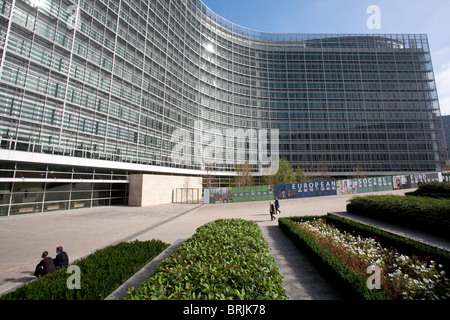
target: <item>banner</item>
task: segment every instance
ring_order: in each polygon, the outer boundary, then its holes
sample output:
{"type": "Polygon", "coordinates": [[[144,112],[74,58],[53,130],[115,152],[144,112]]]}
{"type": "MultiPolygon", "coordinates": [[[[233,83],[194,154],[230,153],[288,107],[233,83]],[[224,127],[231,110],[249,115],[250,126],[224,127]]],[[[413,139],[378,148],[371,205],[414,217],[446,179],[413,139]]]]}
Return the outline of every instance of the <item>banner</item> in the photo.
{"type": "Polygon", "coordinates": [[[232,193],[233,198],[233,202],[261,201],[264,200],[274,200],[273,190],[273,186],[267,185],[262,186],[242,187],[236,187],[230,188],[232,193]]]}
{"type": "Polygon", "coordinates": [[[299,183],[276,185],[274,187],[274,196],[279,199],[301,198],[323,196],[336,195],[336,181],[331,181],[309,182],[303,183],[299,183]]]}
{"type": "Polygon", "coordinates": [[[204,194],[204,203],[208,203],[212,204],[217,203],[225,203],[232,202],[232,198],[231,191],[227,189],[230,189],[228,188],[215,188],[211,189],[205,189],[204,194]]]}
{"type": "Polygon", "coordinates": [[[340,195],[357,194],[371,192],[416,188],[419,184],[437,181],[444,181],[450,177],[435,172],[434,173],[416,174],[374,177],[324,181],[314,182],[298,183],[244,187],[215,188],[204,190],[204,203],[219,203],[242,202],[280,199],[302,198],[335,195],[340,195]]]}
{"type": "Polygon", "coordinates": [[[272,200],[274,199],[273,190],[273,186],[265,185],[263,186],[239,187],[217,188],[205,189],[204,194],[204,203],[208,203],[212,204],[217,203],[245,202],[251,201],[272,200]]]}
{"type": "Polygon", "coordinates": [[[392,190],[392,176],[383,176],[381,177],[358,178],[352,179],[346,179],[337,181],[337,195],[352,194],[356,194],[360,193],[373,192],[381,191],[392,190]]]}
{"type": "Polygon", "coordinates": [[[393,188],[394,190],[403,189],[416,188],[419,184],[437,181],[440,181],[439,175],[436,171],[435,173],[416,174],[404,175],[398,175],[392,177],[393,188]]]}

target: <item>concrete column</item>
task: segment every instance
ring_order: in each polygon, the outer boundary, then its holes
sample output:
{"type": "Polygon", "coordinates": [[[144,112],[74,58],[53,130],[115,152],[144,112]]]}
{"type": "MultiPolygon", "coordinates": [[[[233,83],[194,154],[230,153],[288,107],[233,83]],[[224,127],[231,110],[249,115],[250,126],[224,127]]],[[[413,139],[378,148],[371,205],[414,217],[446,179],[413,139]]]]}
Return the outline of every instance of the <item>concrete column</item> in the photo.
{"type": "Polygon", "coordinates": [[[134,206],[141,207],[160,204],[172,203],[172,199],[173,191],[178,188],[197,188],[202,189],[202,177],[171,176],[167,175],[139,174],[130,174],[129,193],[129,198],[128,200],[129,206],[134,206]]]}

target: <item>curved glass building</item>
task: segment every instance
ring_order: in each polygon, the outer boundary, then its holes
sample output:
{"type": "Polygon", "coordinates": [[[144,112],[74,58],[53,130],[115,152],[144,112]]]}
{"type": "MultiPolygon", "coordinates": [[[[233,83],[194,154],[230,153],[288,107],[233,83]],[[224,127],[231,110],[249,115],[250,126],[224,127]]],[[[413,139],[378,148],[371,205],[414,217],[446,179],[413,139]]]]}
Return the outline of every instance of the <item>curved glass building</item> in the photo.
{"type": "Polygon", "coordinates": [[[232,176],[241,161],[249,162],[255,174],[260,174],[278,156],[286,158],[294,166],[311,173],[324,165],[332,176],[346,176],[359,166],[371,174],[438,171],[445,160],[444,142],[441,137],[442,124],[427,36],[422,34],[371,35],[305,34],[276,34],[250,30],[232,23],[214,13],[199,0],[0,0],[0,182],[0,205],[3,215],[19,212],[30,188],[37,196],[28,203],[38,203],[32,211],[46,211],[53,202],[63,204],[62,208],[71,208],[74,200],[81,206],[126,203],[128,176],[133,173],[151,173],[199,176],[208,174],[232,176]]]}

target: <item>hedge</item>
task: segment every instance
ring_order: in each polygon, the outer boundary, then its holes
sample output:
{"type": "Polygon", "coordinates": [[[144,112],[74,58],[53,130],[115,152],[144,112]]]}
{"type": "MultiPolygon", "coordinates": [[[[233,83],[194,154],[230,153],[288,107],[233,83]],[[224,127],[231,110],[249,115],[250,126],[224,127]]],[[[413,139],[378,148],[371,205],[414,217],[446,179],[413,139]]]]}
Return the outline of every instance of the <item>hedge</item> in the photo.
{"type": "Polygon", "coordinates": [[[80,267],[80,289],[69,289],[67,285],[68,278],[72,276],[73,272],[68,272],[68,266],[57,270],[53,273],[41,277],[23,286],[18,288],[14,291],[0,297],[1,300],[102,300],[116,289],[144,266],[168,247],[168,245],[158,240],[143,241],[125,242],[99,250],[88,256],[71,264],[80,267]]]}
{"type": "Polygon", "coordinates": [[[415,196],[425,197],[440,198],[450,198],[450,181],[447,181],[443,182],[435,182],[427,183],[420,185],[416,191],[406,193],[406,195],[415,196]]]}
{"type": "Polygon", "coordinates": [[[332,215],[327,215],[326,219],[331,222],[342,231],[354,232],[364,237],[372,237],[376,236],[381,245],[385,247],[395,247],[398,251],[411,256],[417,255],[418,256],[424,256],[431,257],[435,260],[440,262],[447,267],[450,266],[450,252],[415,240],[396,235],[390,232],[384,231],[378,228],[362,224],[352,220],[332,215]]]}
{"type": "Polygon", "coordinates": [[[142,283],[137,289],[129,288],[129,295],[125,300],[238,300],[287,299],[282,277],[279,271],[277,263],[269,253],[269,247],[262,235],[261,230],[255,222],[238,219],[220,219],[201,226],[192,237],[186,240],[180,248],[158,266],[155,273],[148,281],[142,283]]]}
{"type": "Polygon", "coordinates": [[[279,218],[279,227],[291,240],[300,251],[302,251],[319,270],[339,291],[344,297],[352,299],[371,300],[387,300],[388,298],[376,290],[368,290],[366,283],[367,279],[358,275],[350,270],[347,265],[338,260],[331,252],[323,248],[316,241],[310,234],[298,228],[296,224],[301,219],[306,220],[320,218],[317,216],[308,216],[304,217],[279,218]]]}
{"type": "MultiPolygon", "coordinates": [[[[313,219],[323,218],[323,216],[307,216],[303,217],[279,218],[279,228],[291,239],[298,249],[305,253],[310,260],[335,287],[345,296],[349,298],[356,298],[362,300],[390,300],[390,298],[378,290],[370,290],[367,286],[367,278],[357,274],[343,262],[341,261],[328,250],[322,247],[309,233],[298,228],[297,223],[313,219]]],[[[432,247],[419,242],[392,234],[373,227],[364,225],[351,220],[331,215],[327,215],[326,219],[339,229],[358,234],[364,237],[372,237],[376,236],[382,246],[393,247],[406,254],[412,254],[430,257],[435,260],[448,266],[450,262],[450,253],[444,250],[432,247]]]]}
{"type": "Polygon", "coordinates": [[[422,197],[401,196],[389,195],[374,195],[372,196],[362,196],[352,198],[347,205],[347,212],[374,218],[391,222],[440,235],[448,238],[450,235],[450,199],[441,199],[422,197]]]}

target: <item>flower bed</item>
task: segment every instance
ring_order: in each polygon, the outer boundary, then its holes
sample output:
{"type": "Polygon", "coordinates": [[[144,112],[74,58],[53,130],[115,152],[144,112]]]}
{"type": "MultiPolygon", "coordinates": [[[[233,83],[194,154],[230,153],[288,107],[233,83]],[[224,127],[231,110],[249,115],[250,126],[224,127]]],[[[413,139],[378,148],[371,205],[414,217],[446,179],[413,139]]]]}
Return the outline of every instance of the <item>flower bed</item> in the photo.
{"type": "Polygon", "coordinates": [[[180,248],[158,266],[154,275],[147,281],[142,283],[137,289],[133,288],[129,290],[130,295],[126,300],[229,300],[287,299],[282,278],[275,260],[269,253],[269,247],[256,223],[240,219],[220,219],[204,225],[198,229],[192,237],[186,240],[180,248]]]}
{"type": "Polygon", "coordinates": [[[371,300],[388,299],[405,300],[430,299],[435,300],[448,299],[450,295],[450,283],[441,261],[449,262],[449,253],[437,249],[425,247],[421,244],[416,245],[390,234],[373,230],[374,228],[362,226],[355,228],[357,223],[342,218],[327,216],[327,218],[319,217],[301,217],[280,219],[280,226],[294,241],[298,246],[313,254],[314,258],[322,264],[326,264],[325,269],[332,279],[338,277],[338,284],[353,291],[358,297],[371,300]],[[368,280],[374,270],[368,267],[375,267],[380,269],[380,279],[370,278],[380,284],[379,290],[371,289],[368,280]],[[407,248],[408,253],[398,251],[396,247],[386,246],[385,243],[394,244],[396,240],[401,248],[407,248]],[[418,254],[409,254],[413,252],[418,252],[418,254]]]}

